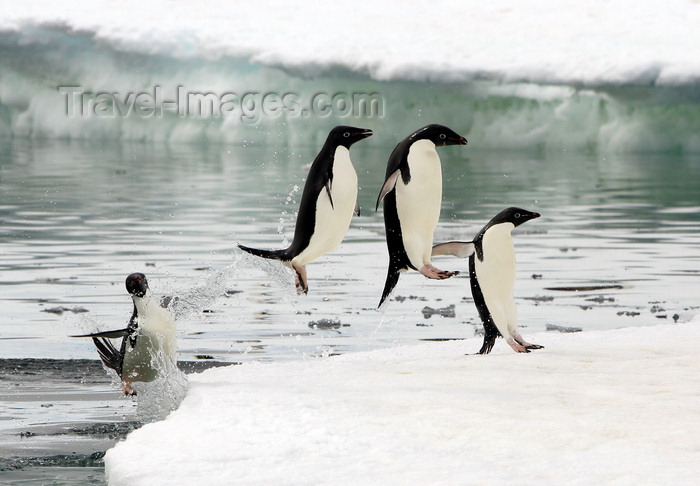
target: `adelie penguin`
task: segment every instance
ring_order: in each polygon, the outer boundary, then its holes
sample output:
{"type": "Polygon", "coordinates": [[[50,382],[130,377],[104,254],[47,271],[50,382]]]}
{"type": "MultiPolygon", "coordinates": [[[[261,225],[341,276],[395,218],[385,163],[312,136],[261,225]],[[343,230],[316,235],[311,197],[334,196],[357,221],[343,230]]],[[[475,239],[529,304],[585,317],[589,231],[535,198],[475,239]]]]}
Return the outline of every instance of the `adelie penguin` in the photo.
{"type": "Polygon", "coordinates": [[[309,292],[305,265],[337,247],[342,241],[349,227],[354,212],[359,215],[359,207],[357,203],[358,181],[355,170],[350,158],[349,149],[354,143],[372,135],[371,130],[346,126],[336,126],[329,134],[325,143],[311,165],[302,194],[292,243],[288,248],[279,250],[267,250],[238,245],[244,251],[263,258],[279,260],[294,271],[297,291],[304,294],[309,292]]]}
{"type": "Polygon", "coordinates": [[[160,301],[154,297],[149,288],[145,275],[141,273],[132,273],[126,279],[126,288],[133,300],[133,312],[126,328],[83,335],[72,337],[91,337],[105,366],[115,371],[123,383],[122,390],[125,395],[135,395],[132,385],[135,382],[149,382],[155,380],[164,371],[176,365],[176,337],[175,320],[171,312],[162,306],[160,301]],[[122,338],[120,348],[116,349],[109,339],[122,338]]]}
{"type": "Polygon", "coordinates": [[[389,255],[389,265],[385,285],[379,304],[380,307],[399,280],[400,272],[413,269],[432,279],[446,279],[458,273],[440,270],[431,265],[431,251],[433,244],[433,234],[439,218],[442,199],[442,176],[441,163],[435,147],[450,145],[466,145],[468,140],[443,125],[432,124],[415,131],[398,144],[389,157],[384,183],[377,200],[377,209],[380,202],[384,199],[384,216],[387,244],[389,255]]]}
{"type": "Polygon", "coordinates": [[[516,227],[532,219],[540,217],[538,213],[514,207],[510,207],[500,212],[483,227],[472,242],[452,242],[436,245],[433,249],[432,256],[451,255],[463,258],[469,257],[469,272],[472,295],[485,331],[484,342],[478,354],[486,354],[491,351],[498,336],[504,337],[513,350],[520,353],[544,347],[526,342],[519,333],[517,326],[517,312],[513,294],[515,278],[515,255],[511,232],[516,227]]]}

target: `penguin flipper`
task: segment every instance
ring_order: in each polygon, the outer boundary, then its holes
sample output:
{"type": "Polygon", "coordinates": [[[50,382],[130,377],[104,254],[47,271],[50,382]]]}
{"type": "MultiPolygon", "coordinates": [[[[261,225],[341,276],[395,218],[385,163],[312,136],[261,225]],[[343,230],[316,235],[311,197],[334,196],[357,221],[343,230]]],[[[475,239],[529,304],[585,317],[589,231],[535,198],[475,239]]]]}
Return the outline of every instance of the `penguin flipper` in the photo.
{"type": "Polygon", "coordinates": [[[253,248],[238,244],[238,247],[242,250],[253,255],[268,259],[279,260],[287,260],[286,255],[288,250],[271,250],[259,249],[253,248]]]}
{"type": "Polygon", "coordinates": [[[123,353],[117,350],[114,346],[108,339],[104,338],[92,337],[93,341],[97,349],[102,362],[107,367],[115,371],[121,379],[122,373],[123,353]]]}
{"type": "Polygon", "coordinates": [[[332,209],[334,209],[334,206],[331,191],[331,181],[329,178],[326,182],[324,187],[325,187],[330,203],[332,209]]]}
{"type": "Polygon", "coordinates": [[[394,265],[390,265],[388,270],[384,288],[378,307],[381,307],[385,300],[392,291],[398,282],[400,275],[400,269],[396,268],[394,265]]]}
{"type": "Polygon", "coordinates": [[[378,208],[379,204],[386,195],[392,190],[393,190],[400,174],[400,170],[397,170],[388,176],[382,188],[378,197],[375,210],[379,209],[378,208]]]}
{"type": "Polygon", "coordinates": [[[451,242],[443,243],[432,246],[432,256],[445,256],[447,255],[462,258],[466,258],[472,255],[475,251],[475,244],[472,242],[464,242],[455,241],[451,242]]]}
{"type": "Polygon", "coordinates": [[[68,337],[81,337],[102,338],[106,338],[113,339],[122,338],[130,334],[128,327],[124,329],[116,330],[93,333],[81,335],[72,335],[68,337]]]}

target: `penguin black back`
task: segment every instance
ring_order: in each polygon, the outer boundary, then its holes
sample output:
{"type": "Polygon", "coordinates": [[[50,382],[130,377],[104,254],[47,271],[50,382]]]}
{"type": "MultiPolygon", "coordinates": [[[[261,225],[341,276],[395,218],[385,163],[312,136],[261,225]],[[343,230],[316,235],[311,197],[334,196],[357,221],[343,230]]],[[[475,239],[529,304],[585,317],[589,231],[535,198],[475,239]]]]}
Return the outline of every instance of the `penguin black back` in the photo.
{"type": "MultiPolygon", "coordinates": [[[[467,145],[467,140],[449,128],[439,124],[431,124],[417,130],[398,143],[390,155],[387,165],[384,184],[377,198],[376,209],[381,201],[384,200],[384,214],[385,230],[389,255],[389,264],[385,284],[379,304],[380,307],[398,282],[401,271],[411,269],[419,271],[428,278],[442,279],[451,277],[456,272],[445,272],[432,266],[426,256],[418,257],[416,253],[423,253],[432,246],[432,234],[434,227],[431,222],[418,230],[410,221],[415,219],[426,220],[415,213],[439,214],[439,201],[429,197],[430,202],[421,206],[423,197],[428,193],[441,194],[441,179],[440,162],[437,156],[424,158],[425,146],[418,150],[417,161],[408,163],[414,143],[428,139],[436,147],[450,145],[467,145]],[[413,163],[419,164],[413,168],[425,172],[420,166],[431,167],[433,172],[427,179],[434,182],[419,181],[415,187],[424,187],[417,192],[423,195],[418,197],[418,203],[408,204],[417,208],[405,210],[403,223],[399,216],[396,187],[400,179],[401,187],[409,187],[412,179],[411,167],[413,163]],[[413,241],[421,240],[424,249],[418,247],[412,252],[406,250],[404,236],[413,241]],[[410,236],[405,235],[405,231],[409,231],[410,236]]],[[[407,198],[415,197],[417,193],[412,189],[414,196],[401,196],[405,208],[407,198]]]]}
{"type": "MultiPolygon", "coordinates": [[[[431,124],[415,131],[408,136],[396,145],[389,158],[385,175],[385,182],[389,180],[394,173],[399,169],[401,178],[406,185],[410,182],[411,176],[408,161],[408,156],[412,144],[420,140],[429,140],[433,142],[436,147],[451,145],[467,145],[467,140],[449,128],[445,126],[437,124],[431,124]]],[[[384,187],[378,197],[375,210],[377,210],[380,202],[392,189],[384,187]]]]}
{"type": "Polygon", "coordinates": [[[504,254],[499,256],[492,253],[513,253],[509,225],[503,231],[494,228],[507,222],[515,228],[532,219],[540,217],[538,213],[515,207],[510,207],[500,212],[485,225],[473,240],[474,251],[469,258],[470,285],[475,305],[484,327],[484,339],[479,354],[488,354],[492,349],[498,336],[505,337],[510,346],[517,352],[528,352],[532,349],[541,349],[541,346],[525,342],[517,329],[517,317],[512,292],[512,285],[515,273],[514,259],[508,263],[508,255],[504,254]],[[493,227],[497,233],[496,240],[489,243],[490,254],[485,254],[484,243],[486,235],[493,227]],[[497,286],[490,284],[483,289],[479,278],[484,276],[479,272],[487,272],[490,281],[495,275],[499,280],[497,286]],[[486,291],[492,301],[498,302],[497,315],[488,307],[486,291]],[[487,266],[482,269],[477,268],[480,263],[487,266]]]}
{"type": "Polygon", "coordinates": [[[298,292],[305,294],[308,290],[305,265],[339,245],[344,237],[350,224],[353,213],[359,214],[357,199],[358,184],[357,175],[349,155],[349,149],[355,142],[372,135],[372,131],[348,126],[339,126],[331,130],[323,146],[311,165],[302,194],[292,242],[288,248],[279,250],[264,250],[238,245],[242,250],[261,257],[280,260],[296,272],[295,281],[298,292]]]}
{"type": "Polygon", "coordinates": [[[482,243],[486,231],[496,225],[504,223],[511,223],[515,227],[519,226],[524,223],[532,219],[540,217],[540,214],[535,212],[530,211],[516,207],[510,207],[505,209],[492,218],[480,231],[474,239],[475,253],[479,260],[483,262],[483,247],[482,243]]]}
{"type": "Polygon", "coordinates": [[[311,165],[302,194],[300,205],[295,226],[295,231],[292,243],[285,251],[285,259],[291,259],[302,251],[308,246],[316,221],[316,214],[315,207],[318,195],[322,190],[326,190],[330,198],[333,179],[333,163],[336,150],[340,145],[348,149],[356,142],[370,136],[372,132],[368,130],[349,126],[336,126],[329,134],[323,146],[311,165]]]}

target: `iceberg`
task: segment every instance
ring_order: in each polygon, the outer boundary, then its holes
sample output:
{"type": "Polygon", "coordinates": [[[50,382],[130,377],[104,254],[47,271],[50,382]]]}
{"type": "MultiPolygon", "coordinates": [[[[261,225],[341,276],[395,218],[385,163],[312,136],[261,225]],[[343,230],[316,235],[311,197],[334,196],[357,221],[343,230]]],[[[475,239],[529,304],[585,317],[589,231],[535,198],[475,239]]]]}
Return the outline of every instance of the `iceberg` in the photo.
{"type": "Polygon", "coordinates": [[[296,4],[275,0],[244,4],[207,0],[194,4],[184,1],[98,2],[34,2],[19,9],[8,4],[0,6],[0,137],[120,140],[166,143],[243,143],[281,136],[293,141],[300,129],[321,136],[331,123],[367,126],[383,137],[381,128],[391,126],[391,133],[405,133],[431,122],[444,123],[486,149],[700,152],[700,32],[700,5],[689,0],[631,5],[624,0],[491,2],[412,2],[387,1],[351,6],[311,2],[296,4]],[[370,115],[346,104],[356,94],[374,107],[370,115]],[[83,111],[70,105],[76,92],[80,102],[94,103],[83,111]],[[172,106],[181,90],[193,99],[172,106]],[[262,106],[265,95],[273,101],[266,111],[262,106]],[[191,113],[191,105],[208,108],[191,113]],[[314,104],[322,94],[320,109],[314,104]]]}

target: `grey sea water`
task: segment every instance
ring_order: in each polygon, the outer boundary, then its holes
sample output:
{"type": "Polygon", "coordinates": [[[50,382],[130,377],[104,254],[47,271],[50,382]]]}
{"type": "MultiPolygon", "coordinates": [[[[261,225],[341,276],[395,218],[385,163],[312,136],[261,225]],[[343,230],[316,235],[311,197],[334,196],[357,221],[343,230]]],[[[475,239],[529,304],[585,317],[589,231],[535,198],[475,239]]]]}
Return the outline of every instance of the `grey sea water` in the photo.
{"type": "MultiPolygon", "coordinates": [[[[468,287],[466,260],[436,259],[436,267],[463,272],[452,279],[435,283],[415,274],[404,274],[385,309],[376,310],[388,263],[381,210],[374,210],[388,155],[398,140],[386,135],[358,143],[350,151],[359,175],[361,216],[354,219],[342,247],[308,265],[310,295],[296,296],[291,273],[277,263],[259,260],[236,251],[236,243],[277,249],[290,240],[305,174],[321,143],[317,137],[226,145],[178,145],[9,139],[0,143],[0,444],[0,484],[104,484],[103,452],[139,425],[134,400],[120,396],[112,377],[101,368],[91,341],[67,336],[126,325],[132,307],[123,282],[130,272],[145,272],[155,294],[176,296],[180,358],[189,373],[219,364],[307,359],[431,340],[472,338],[481,329],[468,287]]],[[[467,147],[441,148],[444,174],[444,203],[436,240],[471,239],[485,222],[503,208],[514,204],[543,214],[514,232],[519,274],[515,290],[524,337],[536,332],[581,331],[661,324],[672,325],[698,314],[697,285],[700,269],[700,156],[675,152],[612,154],[558,151],[489,151],[481,149],[476,139],[467,147]]]]}

